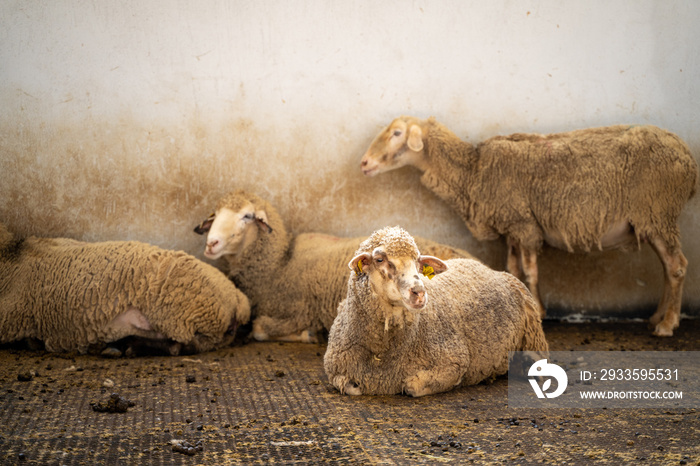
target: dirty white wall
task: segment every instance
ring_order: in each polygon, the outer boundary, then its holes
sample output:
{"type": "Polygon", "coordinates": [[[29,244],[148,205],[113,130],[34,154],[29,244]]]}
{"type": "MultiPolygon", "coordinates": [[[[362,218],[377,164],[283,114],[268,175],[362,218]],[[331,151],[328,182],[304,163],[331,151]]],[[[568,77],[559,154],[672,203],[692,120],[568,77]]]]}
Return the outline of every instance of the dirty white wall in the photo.
{"type": "MultiPolygon", "coordinates": [[[[603,0],[580,2],[534,1],[266,0],[28,1],[6,0],[0,3],[0,219],[19,235],[68,236],[84,240],[136,239],[201,255],[203,240],[191,228],[210,212],[219,196],[239,186],[254,191],[275,203],[294,232],[314,230],[344,235],[364,235],[386,224],[400,224],[414,233],[467,248],[495,268],[504,267],[503,243],[477,243],[453,213],[418,183],[419,173],[408,169],[365,180],[358,169],[361,155],[379,129],[397,115],[434,116],[470,142],[509,132],[549,132],[618,123],[654,124],[675,132],[687,141],[696,157],[700,156],[700,5],[699,1],[603,0]]],[[[647,247],[637,254],[601,253],[589,258],[547,250],[541,262],[542,293],[548,307],[597,314],[625,312],[644,316],[661,296],[661,266],[647,247]]],[[[700,306],[700,202],[696,197],[680,218],[685,249],[689,262],[684,312],[698,315],[700,306]]]]}

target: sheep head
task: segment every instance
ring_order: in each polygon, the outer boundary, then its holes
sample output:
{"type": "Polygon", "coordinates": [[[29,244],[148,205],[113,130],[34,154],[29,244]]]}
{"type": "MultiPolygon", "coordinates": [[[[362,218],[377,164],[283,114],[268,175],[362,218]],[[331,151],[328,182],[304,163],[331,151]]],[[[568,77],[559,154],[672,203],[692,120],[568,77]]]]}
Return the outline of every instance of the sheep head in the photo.
{"type": "Polygon", "coordinates": [[[411,117],[402,116],[394,120],[377,135],[362,158],[361,167],[364,174],[368,176],[373,176],[383,172],[399,168],[406,165],[413,165],[422,170],[424,144],[423,139],[426,121],[411,117]]]}
{"type": "Polygon", "coordinates": [[[441,260],[432,256],[421,255],[412,237],[404,230],[397,227],[385,229],[376,232],[359,247],[374,247],[369,251],[361,252],[354,257],[347,266],[358,276],[366,274],[369,278],[372,291],[382,300],[392,306],[401,306],[412,311],[419,311],[427,305],[428,297],[424,284],[420,277],[421,274],[430,277],[447,270],[447,265],[441,260]]]}
{"type": "Polygon", "coordinates": [[[194,229],[195,233],[202,234],[207,233],[207,241],[204,254],[211,259],[217,259],[226,255],[239,256],[254,243],[260,233],[268,234],[272,231],[268,223],[267,215],[264,210],[256,209],[252,202],[245,197],[240,190],[220,200],[215,212],[194,229]]]}

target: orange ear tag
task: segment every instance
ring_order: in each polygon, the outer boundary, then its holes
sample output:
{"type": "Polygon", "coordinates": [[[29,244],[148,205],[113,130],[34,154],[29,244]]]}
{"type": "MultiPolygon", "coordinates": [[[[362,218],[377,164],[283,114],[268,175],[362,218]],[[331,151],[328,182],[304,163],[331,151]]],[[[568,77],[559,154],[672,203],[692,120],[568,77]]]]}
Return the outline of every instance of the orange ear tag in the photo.
{"type": "Polygon", "coordinates": [[[427,278],[432,279],[435,275],[434,269],[430,266],[426,265],[424,265],[422,272],[422,274],[426,276],[427,278]]]}

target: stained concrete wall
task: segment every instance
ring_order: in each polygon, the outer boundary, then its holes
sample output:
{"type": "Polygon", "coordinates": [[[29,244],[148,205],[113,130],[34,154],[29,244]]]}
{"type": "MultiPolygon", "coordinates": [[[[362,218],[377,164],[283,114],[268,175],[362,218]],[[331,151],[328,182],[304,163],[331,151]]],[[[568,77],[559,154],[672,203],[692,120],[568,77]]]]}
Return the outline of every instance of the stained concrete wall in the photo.
{"type": "MultiPolygon", "coordinates": [[[[696,157],[700,156],[700,3],[692,1],[607,0],[579,2],[537,1],[294,1],[158,0],[25,2],[11,0],[0,3],[0,218],[19,234],[66,236],[87,240],[136,239],[201,255],[203,240],[191,228],[210,212],[221,194],[240,187],[254,191],[276,204],[292,230],[361,236],[387,224],[400,224],[416,234],[464,247],[497,269],[504,266],[504,244],[476,242],[453,212],[419,184],[419,172],[408,168],[372,179],[362,178],[359,159],[378,130],[397,115],[434,116],[468,141],[514,132],[550,132],[617,123],[654,124],[675,132],[687,141],[696,157]]],[[[542,294],[547,306],[573,313],[645,315],[661,296],[662,268],[647,246],[637,254],[601,253],[588,257],[547,250],[541,261],[542,294]]],[[[700,314],[700,200],[691,201],[680,219],[685,250],[689,262],[684,313],[700,314]]]]}

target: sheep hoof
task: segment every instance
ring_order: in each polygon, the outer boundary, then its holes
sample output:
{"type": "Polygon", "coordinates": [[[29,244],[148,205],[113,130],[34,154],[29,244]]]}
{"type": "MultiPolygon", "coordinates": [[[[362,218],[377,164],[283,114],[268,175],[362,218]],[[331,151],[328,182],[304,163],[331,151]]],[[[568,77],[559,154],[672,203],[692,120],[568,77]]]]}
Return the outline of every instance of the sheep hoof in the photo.
{"type": "Polygon", "coordinates": [[[183,345],[179,342],[175,342],[167,347],[168,353],[172,356],[179,356],[180,353],[183,345]]]}
{"type": "Polygon", "coordinates": [[[318,339],[314,332],[309,330],[305,330],[301,333],[300,337],[300,341],[303,343],[318,343],[318,339]]]}
{"type": "Polygon", "coordinates": [[[673,335],[673,326],[664,325],[663,321],[662,323],[657,324],[653,333],[654,336],[663,337],[672,337],[673,335]]]}
{"type": "Polygon", "coordinates": [[[344,389],[344,393],[348,395],[357,396],[362,395],[362,393],[359,386],[358,386],[352,382],[347,382],[345,385],[344,389]]]}
{"type": "Polygon", "coordinates": [[[420,397],[432,394],[433,392],[425,383],[421,382],[420,378],[417,376],[406,382],[405,386],[403,391],[408,395],[414,397],[420,397]]]}
{"type": "Polygon", "coordinates": [[[418,371],[417,374],[405,380],[403,392],[414,397],[419,397],[429,395],[436,392],[428,387],[428,383],[436,378],[436,374],[426,371],[418,371]]]}
{"type": "Polygon", "coordinates": [[[269,336],[266,332],[262,330],[262,326],[259,319],[256,319],[253,323],[252,335],[255,340],[260,341],[265,341],[269,340],[269,336]]]}
{"type": "Polygon", "coordinates": [[[100,356],[104,358],[112,358],[110,359],[120,358],[123,354],[121,350],[117,348],[112,346],[109,346],[102,351],[101,350],[100,356]]]}
{"type": "Polygon", "coordinates": [[[405,392],[409,395],[413,397],[420,397],[432,394],[434,392],[425,386],[420,388],[414,387],[406,387],[405,392]]]}
{"type": "Polygon", "coordinates": [[[359,385],[351,381],[345,376],[341,375],[338,375],[332,378],[332,384],[343,394],[351,395],[355,396],[362,395],[359,385]]]}

